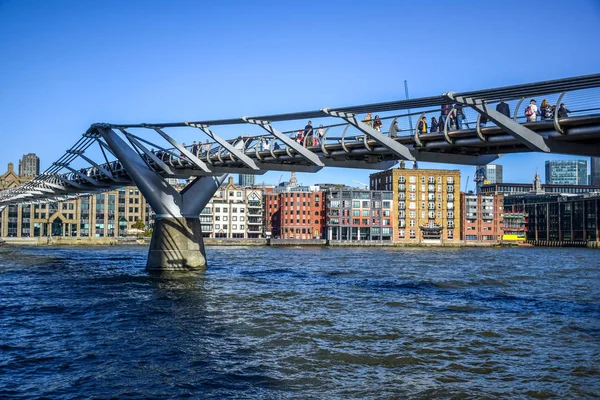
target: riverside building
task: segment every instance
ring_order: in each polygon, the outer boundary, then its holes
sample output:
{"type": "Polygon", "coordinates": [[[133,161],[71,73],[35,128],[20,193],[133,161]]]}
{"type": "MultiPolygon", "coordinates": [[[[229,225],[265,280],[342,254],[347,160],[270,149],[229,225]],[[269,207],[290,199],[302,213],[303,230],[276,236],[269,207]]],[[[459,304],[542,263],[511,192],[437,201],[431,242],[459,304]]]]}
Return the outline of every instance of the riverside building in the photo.
{"type": "Polygon", "coordinates": [[[566,242],[573,241],[597,241],[600,237],[600,195],[587,195],[572,196],[556,194],[527,194],[506,197],[504,202],[505,212],[526,215],[526,239],[534,241],[566,242]]]}
{"type": "Polygon", "coordinates": [[[318,186],[288,186],[275,188],[272,193],[265,194],[266,236],[275,238],[288,239],[319,239],[324,236],[325,226],[325,203],[324,194],[318,186]]]}
{"type": "Polygon", "coordinates": [[[588,184],[587,164],[587,160],[547,160],[545,163],[545,184],[564,185],[579,185],[584,186],[588,184]]]}
{"type": "Polygon", "coordinates": [[[371,174],[370,179],[371,190],[393,191],[395,209],[392,214],[393,242],[411,244],[428,243],[432,244],[459,243],[460,239],[460,172],[455,170],[407,169],[397,168],[371,174]]]}
{"type": "Polygon", "coordinates": [[[392,191],[366,190],[351,188],[333,188],[324,192],[326,196],[326,219],[327,239],[331,241],[391,241],[393,237],[392,215],[394,211],[392,191]]]}
{"type": "Polygon", "coordinates": [[[492,194],[486,195],[468,193],[460,193],[460,200],[461,220],[460,239],[466,242],[484,242],[488,243],[502,240],[503,236],[503,206],[504,196],[492,194]]]}
{"type": "Polygon", "coordinates": [[[11,237],[42,237],[46,236],[92,238],[115,237],[126,235],[128,230],[139,220],[147,224],[145,220],[146,212],[146,203],[144,198],[136,187],[131,186],[93,195],[88,195],[59,202],[52,202],[10,205],[0,214],[0,236],[11,237]]]}
{"type": "Polygon", "coordinates": [[[532,184],[522,183],[504,183],[486,184],[481,187],[481,194],[500,194],[507,195],[532,193],[563,194],[581,194],[597,192],[600,193],[600,185],[581,185],[559,184],[542,184],[537,171],[532,184]]]}
{"type": "Polygon", "coordinates": [[[244,188],[234,184],[233,177],[229,177],[227,182],[218,189],[200,215],[202,233],[204,237],[213,238],[226,238],[233,239],[260,238],[264,236],[263,219],[263,190],[259,188],[244,188]]]}
{"type": "Polygon", "coordinates": [[[33,153],[28,153],[30,154],[25,154],[19,162],[19,175],[22,177],[33,178],[37,177],[40,173],[40,159],[33,153]]]}
{"type": "MultiPolygon", "coordinates": [[[[131,186],[98,194],[82,196],[59,202],[22,203],[17,205],[8,205],[0,215],[0,236],[9,237],[41,237],[45,236],[95,238],[123,236],[139,219],[147,225],[146,216],[146,204],[145,200],[136,187],[131,186]]],[[[32,178],[20,176],[15,173],[13,164],[9,163],[7,172],[0,176],[0,190],[19,187],[23,183],[32,178]]]]}

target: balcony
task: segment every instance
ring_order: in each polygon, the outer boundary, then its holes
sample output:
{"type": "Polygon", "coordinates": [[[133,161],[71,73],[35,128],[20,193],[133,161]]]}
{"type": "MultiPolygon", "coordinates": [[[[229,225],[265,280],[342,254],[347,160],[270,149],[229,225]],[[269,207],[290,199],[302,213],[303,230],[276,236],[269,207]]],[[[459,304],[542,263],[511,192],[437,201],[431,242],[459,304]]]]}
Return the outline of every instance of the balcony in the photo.
{"type": "Polygon", "coordinates": [[[403,183],[398,185],[398,190],[401,191],[405,191],[406,189],[406,185],[403,183]]]}
{"type": "Polygon", "coordinates": [[[249,218],[247,222],[248,225],[262,225],[263,222],[261,218],[249,218]]]}
{"type": "Polygon", "coordinates": [[[262,227],[258,226],[248,226],[247,232],[251,232],[255,233],[258,232],[258,233],[262,232],[262,227]]]}
{"type": "Polygon", "coordinates": [[[247,204],[248,208],[262,208],[263,206],[263,204],[261,202],[257,201],[249,201],[247,204]]]}

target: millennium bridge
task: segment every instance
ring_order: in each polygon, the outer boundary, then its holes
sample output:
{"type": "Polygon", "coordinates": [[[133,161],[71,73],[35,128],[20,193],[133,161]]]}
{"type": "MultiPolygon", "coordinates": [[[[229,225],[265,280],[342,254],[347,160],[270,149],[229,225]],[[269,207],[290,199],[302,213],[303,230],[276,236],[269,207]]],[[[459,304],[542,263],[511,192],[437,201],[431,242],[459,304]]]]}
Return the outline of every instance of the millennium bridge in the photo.
{"type": "Polygon", "coordinates": [[[400,160],[475,165],[487,164],[508,153],[531,152],[557,153],[584,156],[600,156],[600,74],[569,78],[459,93],[447,92],[437,96],[303,112],[227,119],[162,123],[120,124],[94,123],[82,134],[78,141],[42,174],[18,187],[0,192],[0,212],[9,204],[55,202],[128,185],[136,185],[157,214],[146,267],[149,270],[190,270],[206,267],[206,260],[199,215],[229,173],[262,174],[268,171],[316,172],[325,167],[388,169],[400,160]],[[523,113],[530,100],[535,98],[539,103],[543,99],[554,105],[566,104],[567,113],[554,112],[552,117],[533,121],[523,113]],[[440,117],[442,108],[450,116],[462,110],[465,118],[460,129],[446,117],[437,132],[426,133],[418,128],[422,118],[440,117]],[[308,120],[316,121],[313,136],[316,140],[296,140],[296,135],[308,120]],[[167,178],[188,179],[189,183],[180,192],[167,183],[167,178]],[[366,113],[378,114],[382,124],[376,130],[374,123],[363,118],[366,113]],[[274,125],[296,126],[290,130],[278,130],[274,125]],[[503,103],[504,113],[496,105],[503,103]]]}

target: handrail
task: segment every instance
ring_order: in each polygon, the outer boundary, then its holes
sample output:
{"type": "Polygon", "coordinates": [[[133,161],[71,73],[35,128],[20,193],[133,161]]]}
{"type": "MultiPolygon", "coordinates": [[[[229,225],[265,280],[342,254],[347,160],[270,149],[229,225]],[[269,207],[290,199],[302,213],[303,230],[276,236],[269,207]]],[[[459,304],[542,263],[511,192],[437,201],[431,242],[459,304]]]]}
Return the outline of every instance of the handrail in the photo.
{"type": "Polygon", "coordinates": [[[423,112],[419,117],[415,127],[414,137],[415,143],[416,143],[418,147],[423,147],[422,143],[420,139],[420,134],[418,126],[419,126],[419,121],[425,116],[426,112],[423,112]]]}
{"type": "Polygon", "coordinates": [[[448,132],[448,127],[451,117],[453,113],[456,108],[456,105],[454,105],[449,112],[445,120],[443,133],[446,141],[450,144],[453,144],[453,142],[451,138],[449,137],[448,132]]]}
{"type": "Polygon", "coordinates": [[[554,117],[554,126],[557,132],[564,135],[565,133],[560,125],[559,119],[558,116],[558,112],[560,108],[560,104],[564,96],[567,92],[563,91],[558,98],[555,106],[554,117]]]}

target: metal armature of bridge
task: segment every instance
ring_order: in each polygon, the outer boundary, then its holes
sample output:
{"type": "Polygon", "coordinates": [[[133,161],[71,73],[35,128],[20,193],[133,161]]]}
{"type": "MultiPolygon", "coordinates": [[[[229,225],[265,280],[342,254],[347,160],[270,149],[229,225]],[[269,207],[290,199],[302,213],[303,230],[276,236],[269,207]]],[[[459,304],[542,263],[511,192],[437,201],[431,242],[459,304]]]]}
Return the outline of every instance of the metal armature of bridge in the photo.
{"type": "Polygon", "coordinates": [[[157,214],[146,269],[173,270],[203,268],[206,263],[199,214],[229,173],[262,174],[269,170],[315,172],[325,167],[387,169],[400,160],[479,165],[488,163],[507,153],[526,152],[547,152],[587,156],[600,156],[600,74],[585,76],[460,93],[450,92],[437,96],[340,108],[325,108],[313,111],[239,118],[172,123],[117,124],[94,123],[65,154],[41,175],[19,187],[0,192],[0,210],[7,205],[21,203],[53,202],[133,184],[137,186],[157,214]],[[555,112],[552,118],[528,123],[523,111],[533,97],[540,104],[544,98],[557,107],[564,102],[569,111],[566,116],[555,112]],[[432,116],[438,118],[444,105],[451,115],[461,106],[466,118],[459,130],[447,120],[436,133],[421,133],[417,123],[424,116],[429,124],[432,116]],[[295,136],[312,119],[318,144],[296,141],[295,136]],[[181,192],[176,191],[164,178],[194,178],[181,192]],[[378,114],[383,122],[380,131],[362,119],[365,113],[378,114]],[[509,117],[496,110],[496,105],[504,101],[510,108],[509,117]],[[323,135],[318,134],[321,122],[323,135]]]}

